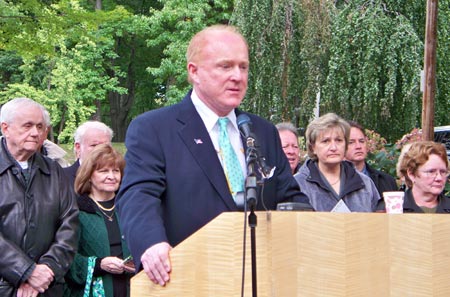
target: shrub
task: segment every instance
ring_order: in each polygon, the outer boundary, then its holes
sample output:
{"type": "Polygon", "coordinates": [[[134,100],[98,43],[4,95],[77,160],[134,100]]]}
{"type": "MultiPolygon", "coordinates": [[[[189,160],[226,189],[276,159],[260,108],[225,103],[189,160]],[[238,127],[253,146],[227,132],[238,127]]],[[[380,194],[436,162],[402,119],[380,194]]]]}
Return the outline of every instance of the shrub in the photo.
{"type": "MultiPolygon", "coordinates": [[[[389,174],[394,177],[396,177],[396,166],[402,147],[407,144],[422,140],[422,132],[420,129],[414,128],[410,133],[406,134],[394,144],[387,144],[386,140],[373,130],[366,130],[366,134],[368,138],[368,149],[369,151],[367,161],[373,168],[377,169],[389,174]]],[[[450,194],[450,183],[447,181],[444,192],[448,197],[450,194]]]]}

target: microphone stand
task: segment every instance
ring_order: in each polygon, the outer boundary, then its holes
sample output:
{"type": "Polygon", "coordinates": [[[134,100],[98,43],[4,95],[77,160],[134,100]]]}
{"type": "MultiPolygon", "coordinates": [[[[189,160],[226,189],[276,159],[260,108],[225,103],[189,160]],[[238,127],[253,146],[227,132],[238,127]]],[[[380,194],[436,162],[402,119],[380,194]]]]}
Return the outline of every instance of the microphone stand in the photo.
{"type": "Polygon", "coordinates": [[[255,165],[257,165],[258,158],[256,149],[254,145],[254,139],[249,137],[247,140],[247,150],[246,154],[247,172],[247,176],[245,182],[245,206],[250,209],[250,213],[248,217],[248,222],[250,229],[251,233],[251,254],[252,276],[252,296],[257,297],[257,285],[256,252],[256,235],[257,217],[255,213],[255,209],[257,204],[257,178],[255,170],[255,165]]]}

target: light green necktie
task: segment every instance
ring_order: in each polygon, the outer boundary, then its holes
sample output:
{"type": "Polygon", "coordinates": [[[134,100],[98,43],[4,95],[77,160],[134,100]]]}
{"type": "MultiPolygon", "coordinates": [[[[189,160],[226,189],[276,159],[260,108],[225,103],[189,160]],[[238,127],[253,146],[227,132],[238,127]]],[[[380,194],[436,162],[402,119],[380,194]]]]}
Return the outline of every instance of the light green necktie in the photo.
{"type": "Polygon", "coordinates": [[[243,191],[243,187],[244,179],[242,169],[239,162],[236,154],[232,146],[228,135],[227,128],[227,123],[229,122],[229,118],[223,117],[218,119],[219,129],[219,144],[220,152],[222,159],[224,169],[230,191],[234,197],[237,193],[243,191]]]}

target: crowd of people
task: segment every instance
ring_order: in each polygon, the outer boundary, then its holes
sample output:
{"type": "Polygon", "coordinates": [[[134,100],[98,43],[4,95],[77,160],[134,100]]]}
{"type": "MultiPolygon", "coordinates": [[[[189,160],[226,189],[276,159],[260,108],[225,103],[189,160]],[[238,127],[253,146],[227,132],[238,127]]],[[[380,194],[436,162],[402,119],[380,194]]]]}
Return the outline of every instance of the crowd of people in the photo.
{"type": "MultiPolygon", "coordinates": [[[[399,190],[394,178],[369,166],[367,162],[367,139],[364,128],[355,122],[348,122],[332,112],[310,121],[306,131],[307,160],[301,164],[297,129],[290,123],[281,123],[275,126],[262,118],[238,109],[246,93],[249,67],[248,46],[243,36],[232,26],[215,25],[204,29],[193,37],[187,49],[187,72],[192,88],[178,104],[144,113],[133,120],[128,129],[125,142],[127,151],[124,157],[111,146],[113,132],[105,123],[89,121],[79,126],[74,134],[74,149],[77,160],[73,165],[63,168],[45,155],[43,148],[50,124],[49,114],[41,104],[26,98],[13,99],[3,105],[0,114],[2,136],[0,144],[0,243],[0,296],[34,297],[38,296],[129,296],[129,281],[133,273],[143,270],[151,281],[162,286],[171,280],[170,250],[222,212],[242,210],[242,198],[247,196],[248,176],[257,177],[255,210],[275,210],[278,204],[286,201],[310,204],[315,211],[356,212],[384,212],[383,192],[399,190]],[[243,139],[242,127],[237,119],[244,115],[252,132],[243,139]]],[[[412,144],[402,155],[397,168],[407,187],[403,207],[405,212],[428,213],[450,213],[450,199],[442,193],[449,174],[446,151],[442,145],[429,141],[420,141],[412,144]]]]}

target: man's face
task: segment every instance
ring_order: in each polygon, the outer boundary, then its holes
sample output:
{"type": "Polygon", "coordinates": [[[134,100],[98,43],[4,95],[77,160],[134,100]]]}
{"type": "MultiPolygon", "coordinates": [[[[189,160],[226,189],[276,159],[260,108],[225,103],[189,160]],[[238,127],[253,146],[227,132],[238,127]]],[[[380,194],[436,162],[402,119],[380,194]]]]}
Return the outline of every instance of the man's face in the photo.
{"type": "Polygon", "coordinates": [[[352,127],[350,131],[350,134],[348,146],[346,154],[346,159],[352,162],[362,162],[366,159],[367,153],[367,143],[366,138],[360,129],[353,127],[352,127]]]}
{"type": "Polygon", "coordinates": [[[299,154],[300,150],[299,149],[298,140],[295,134],[288,130],[281,130],[283,131],[279,131],[280,138],[283,150],[289,162],[291,169],[292,173],[293,171],[293,174],[296,168],[299,163],[299,154]]]}
{"type": "Polygon", "coordinates": [[[39,149],[40,143],[46,132],[46,126],[40,107],[29,105],[21,108],[20,112],[17,113],[11,124],[2,123],[2,130],[5,137],[8,149],[12,156],[19,161],[26,161],[39,149]]]}
{"type": "Polygon", "coordinates": [[[248,49],[246,44],[239,35],[226,31],[210,32],[208,39],[203,45],[202,49],[195,60],[188,63],[188,69],[195,91],[201,100],[213,111],[220,116],[225,116],[232,110],[240,105],[245,95],[247,88],[249,60],[248,55],[248,49]]]}
{"type": "Polygon", "coordinates": [[[75,143],[75,148],[77,156],[81,161],[85,159],[88,154],[99,144],[110,144],[110,139],[109,135],[105,132],[101,130],[95,129],[91,129],[85,132],[82,138],[80,143],[75,143]]]}

